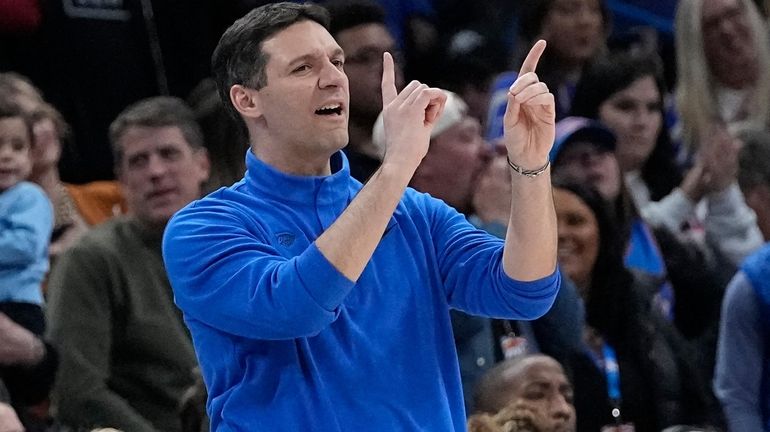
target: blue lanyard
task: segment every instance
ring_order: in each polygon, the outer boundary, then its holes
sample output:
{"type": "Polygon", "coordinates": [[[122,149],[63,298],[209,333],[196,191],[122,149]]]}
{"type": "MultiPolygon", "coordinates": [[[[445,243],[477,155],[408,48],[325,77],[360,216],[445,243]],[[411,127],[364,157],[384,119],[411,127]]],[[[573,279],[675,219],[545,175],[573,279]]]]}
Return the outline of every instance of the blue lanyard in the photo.
{"type": "Polygon", "coordinates": [[[620,409],[621,399],[620,378],[619,367],[614,349],[605,342],[602,347],[603,362],[597,358],[593,351],[589,350],[590,355],[594,360],[598,368],[604,371],[607,383],[607,394],[611,404],[611,414],[616,424],[618,425],[622,424],[621,413],[620,409]]]}

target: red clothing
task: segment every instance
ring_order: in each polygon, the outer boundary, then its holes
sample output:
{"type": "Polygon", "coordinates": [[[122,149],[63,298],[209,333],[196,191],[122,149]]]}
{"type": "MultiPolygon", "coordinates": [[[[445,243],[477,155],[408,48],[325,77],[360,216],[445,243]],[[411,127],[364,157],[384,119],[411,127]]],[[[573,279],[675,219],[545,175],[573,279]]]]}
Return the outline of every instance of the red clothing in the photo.
{"type": "Polygon", "coordinates": [[[38,28],[42,19],[39,2],[36,0],[0,0],[0,33],[8,33],[31,32],[38,28]]]}

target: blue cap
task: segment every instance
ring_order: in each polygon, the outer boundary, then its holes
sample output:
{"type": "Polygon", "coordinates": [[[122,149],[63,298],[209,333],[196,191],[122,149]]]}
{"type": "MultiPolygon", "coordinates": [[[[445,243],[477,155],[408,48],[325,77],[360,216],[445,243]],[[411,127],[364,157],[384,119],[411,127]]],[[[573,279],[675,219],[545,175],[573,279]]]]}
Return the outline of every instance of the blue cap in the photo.
{"type": "Polygon", "coordinates": [[[555,136],[555,141],[549,155],[549,160],[553,163],[567,144],[578,141],[591,143],[611,151],[615,151],[616,141],[615,135],[607,128],[597,121],[588,118],[572,116],[574,117],[567,117],[557,122],[555,136]]]}

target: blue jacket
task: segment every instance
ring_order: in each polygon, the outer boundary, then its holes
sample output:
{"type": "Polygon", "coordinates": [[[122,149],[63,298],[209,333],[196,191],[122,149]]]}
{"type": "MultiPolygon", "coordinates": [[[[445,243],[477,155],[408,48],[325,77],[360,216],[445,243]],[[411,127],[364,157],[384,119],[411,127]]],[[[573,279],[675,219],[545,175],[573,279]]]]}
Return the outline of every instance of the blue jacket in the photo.
{"type": "Polygon", "coordinates": [[[722,405],[730,430],[741,431],[759,431],[770,432],[770,387],[770,358],[767,351],[770,344],[770,243],[746,259],[741,269],[733,278],[727,288],[723,300],[714,379],[714,390],[722,405]]]}
{"type": "Polygon", "coordinates": [[[453,307],[484,316],[533,319],[547,312],[559,287],[558,273],[534,282],[517,282],[507,277],[502,269],[503,242],[473,227],[464,217],[438,200],[408,189],[394,213],[380,243],[361,277],[355,282],[346,279],[321,254],[313,241],[338,218],[362,186],[350,177],[347,161],[340,151],[331,158],[334,174],[324,177],[299,177],[281,173],[247,153],[247,174],[242,181],[187,206],[170,221],[164,236],[164,257],[177,302],[190,329],[209,393],[208,409],[213,431],[465,431],[463,397],[448,308],[453,307]]]}
{"type": "Polygon", "coordinates": [[[770,431],[770,357],[766,351],[770,345],[770,243],[745,260],[742,269],[755,291],[762,327],[762,334],[765,350],[762,366],[762,377],[759,402],[764,424],[764,431],[770,431]]]}
{"type": "Polygon", "coordinates": [[[18,183],[0,194],[0,301],[27,303],[43,305],[41,285],[48,269],[48,248],[53,227],[53,213],[52,206],[44,191],[36,185],[27,181],[18,183]]]}

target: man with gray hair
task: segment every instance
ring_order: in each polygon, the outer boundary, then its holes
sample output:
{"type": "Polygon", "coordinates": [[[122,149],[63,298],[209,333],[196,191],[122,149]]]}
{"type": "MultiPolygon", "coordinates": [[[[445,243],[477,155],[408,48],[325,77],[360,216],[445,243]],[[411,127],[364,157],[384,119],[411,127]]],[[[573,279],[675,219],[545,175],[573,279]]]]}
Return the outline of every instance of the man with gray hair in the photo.
{"type": "Polygon", "coordinates": [[[156,97],[137,102],[122,112],[109,126],[116,171],[130,210],[130,215],[108,221],[89,232],[59,258],[50,277],[48,314],[51,341],[60,349],[61,365],[54,391],[54,399],[61,421],[76,428],[111,427],[126,431],[179,431],[181,427],[177,408],[183,393],[193,382],[192,370],[197,364],[189,335],[175,306],[161,256],[161,237],[167,221],[178,210],[201,195],[201,187],[208,177],[209,165],[200,130],[190,109],[178,98],[156,97]]]}

